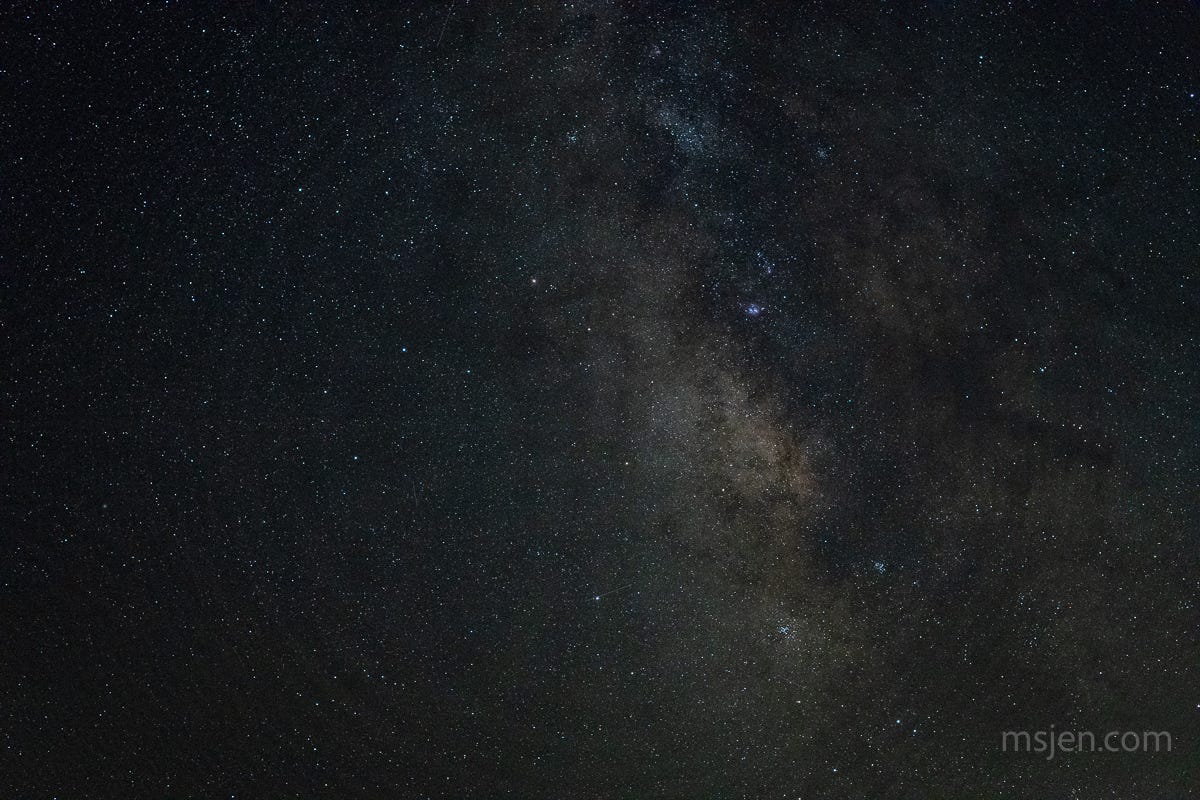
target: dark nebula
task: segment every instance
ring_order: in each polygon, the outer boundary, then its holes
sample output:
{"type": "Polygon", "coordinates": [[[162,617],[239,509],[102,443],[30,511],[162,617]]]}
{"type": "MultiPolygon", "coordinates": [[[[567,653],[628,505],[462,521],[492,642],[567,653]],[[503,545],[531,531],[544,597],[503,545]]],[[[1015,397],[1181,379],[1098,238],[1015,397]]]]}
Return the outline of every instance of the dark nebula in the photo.
{"type": "Polygon", "coordinates": [[[2,13],[0,336],[0,795],[15,798],[1038,798],[1185,799],[1200,791],[1200,7],[1188,2],[647,4],[584,1],[558,4],[14,4],[2,13]],[[1003,749],[1004,731],[1170,732],[1170,751],[1043,753],[1003,749]]]}

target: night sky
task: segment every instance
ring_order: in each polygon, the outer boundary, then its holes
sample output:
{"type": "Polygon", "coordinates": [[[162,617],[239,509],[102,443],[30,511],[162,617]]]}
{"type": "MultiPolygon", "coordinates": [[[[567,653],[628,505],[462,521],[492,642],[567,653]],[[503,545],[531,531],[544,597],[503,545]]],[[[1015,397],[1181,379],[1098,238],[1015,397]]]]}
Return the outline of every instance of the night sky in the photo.
{"type": "Polygon", "coordinates": [[[11,4],[0,18],[0,758],[2,797],[655,798],[1174,799],[1200,794],[1200,11],[1193,2],[676,4],[455,2],[428,4],[11,4]],[[1172,753],[1003,753],[1002,731],[1170,731],[1172,753]]]}

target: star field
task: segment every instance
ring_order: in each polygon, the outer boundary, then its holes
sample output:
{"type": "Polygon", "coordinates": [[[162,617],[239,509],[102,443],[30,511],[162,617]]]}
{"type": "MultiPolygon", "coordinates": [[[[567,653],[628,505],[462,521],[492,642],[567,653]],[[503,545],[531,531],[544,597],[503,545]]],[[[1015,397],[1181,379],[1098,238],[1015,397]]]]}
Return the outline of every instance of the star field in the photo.
{"type": "Polygon", "coordinates": [[[1028,3],[627,4],[585,0],[564,3],[23,5],[2,12],[0,305],[0,795],[16,797],[1017,798],[1181,798],[1200,787],[1200,388],[1198,7],[1189,3],[1099,3],[1082,10],[1028,3]],[[1170,753],[1005,753],[1004,730],[1170,731],[1170,753]]]}

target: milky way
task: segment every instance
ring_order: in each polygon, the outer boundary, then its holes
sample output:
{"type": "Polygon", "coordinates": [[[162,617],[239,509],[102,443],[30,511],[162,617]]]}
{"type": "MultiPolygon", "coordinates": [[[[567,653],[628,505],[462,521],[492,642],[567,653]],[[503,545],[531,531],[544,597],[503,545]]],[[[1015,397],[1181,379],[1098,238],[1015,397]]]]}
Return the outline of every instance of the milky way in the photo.
{"type": "Polygon", "coordinates": [[[1193,6],[1096,5],[1081,13],[1033,5],[827,3],[777,7],[586,2],[516,8],[462,3],[417,7],[46,8],[6,14],[5,233],[0,247],[3,522],[0,782],[12,796],[1182,798],[1200,782],[1200,624],[1197,227],[1200,17],[1193,6]],[[1169,731],[1171,752],[1009,753],[1004,731],[1169,731]]]}

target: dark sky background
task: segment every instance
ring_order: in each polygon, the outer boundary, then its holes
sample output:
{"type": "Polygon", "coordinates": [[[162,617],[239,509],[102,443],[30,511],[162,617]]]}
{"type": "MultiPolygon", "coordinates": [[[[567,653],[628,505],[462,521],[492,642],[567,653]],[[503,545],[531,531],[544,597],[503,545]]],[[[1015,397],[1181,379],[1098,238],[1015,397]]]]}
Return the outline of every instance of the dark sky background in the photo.
{"type": "Polygon", "coordinates": [[[1194,3],[811,3],[756,6],[581,2],[527,6],[460,1],[425,5],[19,3],[0,22],[0,195],[0,782],[5,797],[1034,798],[1183,798],[1200,787],[1200,291],[1200,10],[1194,3]],[[1172,753],[1002,753],[1002,731],[1170,731],[1172,753]]]}

